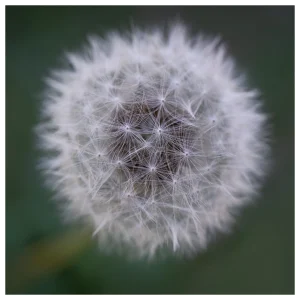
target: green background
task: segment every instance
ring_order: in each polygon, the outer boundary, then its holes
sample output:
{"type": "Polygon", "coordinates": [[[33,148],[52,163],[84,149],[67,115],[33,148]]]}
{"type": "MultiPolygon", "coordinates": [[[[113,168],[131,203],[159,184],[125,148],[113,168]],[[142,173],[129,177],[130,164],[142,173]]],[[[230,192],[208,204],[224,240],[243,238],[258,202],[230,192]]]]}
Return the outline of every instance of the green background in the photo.
{"type": "Polygon", "coordinates": [[[6,293],[72,294],[105,293],[158,294],[162,293],[233,294],[294,294],[294,7],[96,7],[30,7],[6,7],[6,293]],[[190,26],[192,33],[200,31],[212,34],[220,34],[228,45],[228,50],[236,59],[241,70],[246,70],[250,83],[262,91],[266,110],[269,114],[272,133],[272,166],[260,195],[255,204],[244,209],[231,235],[220,237],[203,253],[192,259],[181,259],[171,258],[149,262],[145,261],[129,262],[120,256],[106,255],[101,252],[95,242],[87,242],[86,237],[81,235],[79,230],[63,223],[56,205],[51,199],[52,194],[43,185],[43,180],[35,168],[38,155],[35,146],[34,126],[37,122],[43,87],[43,79],[51,68],[60,65],[64,50],[75,50],[82,45],[87,34],[94,33],[102,34],[111,29],[128,29],[132,25],[162,25],[175,19],[180,19],[190,26]]]}

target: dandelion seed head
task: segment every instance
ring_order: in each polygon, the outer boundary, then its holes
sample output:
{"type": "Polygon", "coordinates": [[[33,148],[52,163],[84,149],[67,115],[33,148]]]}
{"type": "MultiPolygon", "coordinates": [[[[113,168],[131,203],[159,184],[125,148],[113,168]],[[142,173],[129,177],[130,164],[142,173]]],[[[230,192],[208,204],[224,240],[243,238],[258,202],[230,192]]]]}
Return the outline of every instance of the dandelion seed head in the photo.
{"type": "Polygon", "coordinates": [[[37,127],[41,148],[48,152],[41,164],[51,188],[56,191],[64,205],[64,212],[71,218],[88,220],[95,227],[94,236],[98,238],[102,248],[126,250],[133,256],[153,256],[159,249],[168,248],[175,252],[183,254],[196,253],[207,246],[213,233],[220,231],[228,231],[234,219],[233,211],[249,202],[253,197],[265,172],[265,164],[268,151],[265,128],[266,116],[261,111],[258,93],[248,88],[244,75],[237,72],[233,59],[229,57],[219,39],[209,38],[201,35],[192,39],[182,24],[171,27],[166,37],[159,31],[134,31],[126,35],[114,33],[103,39],[91,37],[87,46],[82,52],[66,54],[66,58],[71,66],[69,69],[55,71],[48,79],[42,113],[43,119],[37,127]]]}

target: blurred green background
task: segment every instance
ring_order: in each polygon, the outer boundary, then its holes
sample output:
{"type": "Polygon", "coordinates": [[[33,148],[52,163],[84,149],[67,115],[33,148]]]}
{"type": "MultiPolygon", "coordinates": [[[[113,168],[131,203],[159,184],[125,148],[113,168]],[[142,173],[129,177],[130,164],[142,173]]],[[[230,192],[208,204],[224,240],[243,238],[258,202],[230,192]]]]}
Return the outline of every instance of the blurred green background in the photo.
{"type": "Polygon", "coordinates": [[[294,294],[294,7],[108,7],[8,7],[6,9],[6,293],[73,294],[159,294],[163,293],[176,294],[294,294]],[[35,168],[38,155],[35,146],[34,126],[38,120],[38,113],[41,102],[40,95],[43,89],[43,80],[49,69],[59,65],[64,50],[77,50],[85,40],[86,35],[92,33],[104,34],[107,30],[130,28],[131,24],[140,25],[158,25],[178,18],[185,22],[195,34],[200,31],[212,34],[220,34],[227,43],[229,51],[236,59],[240,68],[248,73],[250,83],[262,91],[265,102],[265,110],[269,113],[272,126],[272,168],[256,203],[244,209],[232,234],[218,239],[203,253],[192,259],[181,259],[171,258],[150,262],[144,261],[130,262],[119,256],[103,254],[88,234],[77,227],[64,224],[57,207],[51,199],[52,194],[43,185],[43,180],[35,168]]]}

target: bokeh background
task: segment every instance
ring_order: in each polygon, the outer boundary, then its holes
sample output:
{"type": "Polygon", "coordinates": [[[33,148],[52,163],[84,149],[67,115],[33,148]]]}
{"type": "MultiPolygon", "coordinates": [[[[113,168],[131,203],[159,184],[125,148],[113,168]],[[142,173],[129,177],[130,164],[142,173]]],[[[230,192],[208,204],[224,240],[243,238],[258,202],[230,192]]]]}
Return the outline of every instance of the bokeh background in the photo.
{"type": "Polygon", "coordinates": [[[6,293],[58,294],[214,294],[294,294],[294,7],[128,7],[16,7],[8,6],[6,10],[6,293]],[[32,127],[37,123],[44,77],[48,74],[49,69],[60,65],[63,51],[78,50],[89,33],[103,34],[112,29],[129,29],[132,24],[140,26],[163,25],[175,19],[180,19],[188,25],[193,33],[200,31],[211,34],[220,34],[227,43],[230,54],[235,57],[240,69],[247,72],[250,84],[259,88],[265,101],[265,110],[269,113],[272,130],[272,167],[255,204],[244,209],[231,235],[219,237],[206,251],[191,259],[166,258],[155,261],[128,261],[120,256],[103,254],[98,246],[80,226],[64,224],[55,202],[51,200],[52,193],[43,186],[43,179],[35,168],[39,153],[35,150],[35,138],[32,127]]]}

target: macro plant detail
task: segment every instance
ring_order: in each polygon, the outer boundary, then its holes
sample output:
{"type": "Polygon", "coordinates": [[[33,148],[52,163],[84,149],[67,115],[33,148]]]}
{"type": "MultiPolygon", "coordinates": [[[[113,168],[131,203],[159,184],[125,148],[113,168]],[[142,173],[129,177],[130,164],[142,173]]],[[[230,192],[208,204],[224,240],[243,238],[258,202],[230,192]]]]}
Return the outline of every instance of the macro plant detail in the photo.
{"type": "Polygon", "coordinates": [[[124,251],[128,250],[129,255],[153,256],[161,247],[169,247],[172,251],[184,254],[196,253],[206,246],[216,231],[229,231],[237,209],[252,199],[264,174],[267,150],[265,126],[266,118],[260,108],[259,93],[247,87],[245,76],[238,74],[233,59],[229,57],[219,39],[202,36],[191,38],[182,25],[173,25],[165,36],[160,30],[146,31],[134,30],[129,34],[110,33],[106,38],[90,37],[88,45],[80,52],[67,54],[68,67],[53,72],[47,80],[47,90],[44,97],[41,121],[37,128],[41,148],[47,152],[40,165],[46,176],[49,186],[56,191],[67,218],[92,221],[95,236],[99,239],[102,248],[124,251]]]}

